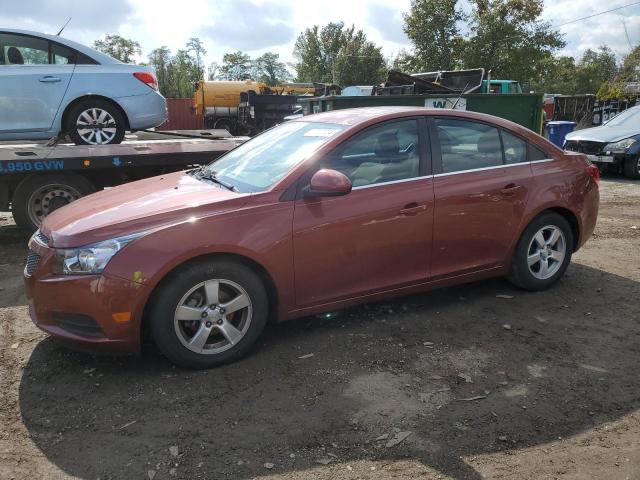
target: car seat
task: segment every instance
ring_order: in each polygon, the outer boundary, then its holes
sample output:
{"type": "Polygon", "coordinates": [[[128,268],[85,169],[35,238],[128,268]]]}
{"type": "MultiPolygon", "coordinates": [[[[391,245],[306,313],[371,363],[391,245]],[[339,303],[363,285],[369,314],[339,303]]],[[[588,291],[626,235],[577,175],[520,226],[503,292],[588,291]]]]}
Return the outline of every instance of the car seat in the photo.
{"type": "Polygon", "coordinates": [[[20,64],[20,65],[24,64],[24,59],[22,54],[18,48],[14,47],[10,47],[7,51],[7,59],[10,65],[11,64],[20,64]]]}
{"type": "Polygon", "coordinates": [[[401,151],[399,141],[396,133],[386,132],[379,135],[376,139],[376,143],[374,149],[374,161],[363,162],[360,166],[353,171],[353,185],[358,186],[372,184],[417,176],[418,163],[415,152],[410,156],[409,151],[401,151]]]}
{"type": "Polygon", "coordinates": [[[473,168],[479,168],[495,166],[502,164],[502,148],[498,132],[493,129],[482,134],[478,139],[478,154],[475,159],[473,168]]]}

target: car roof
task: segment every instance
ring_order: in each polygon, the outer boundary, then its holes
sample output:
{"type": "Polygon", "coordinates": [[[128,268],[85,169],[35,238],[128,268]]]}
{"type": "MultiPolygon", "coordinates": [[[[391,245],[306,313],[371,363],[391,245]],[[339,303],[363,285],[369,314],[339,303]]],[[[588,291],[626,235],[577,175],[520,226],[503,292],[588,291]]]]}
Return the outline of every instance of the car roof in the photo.
{"type": "Polygon", "coordinates": [[[313,122],[334,123],[346,126],[347,131],[358,131],[378,123],[390,120],[419,116],[450,117],[465,120],[484,122],[505,129],[522,137],[545,150],[554,150],[558,152],[562,151],[561,149],[537,133],[519,124],[503,118],[487,114],[465,110],[417,107],[381,106],[379,107],[366,107],[336,110],[303,116],[302,118],[290,121],[297,122],[313,122]]]}
{"type": "Polygon", "coordinates": [[[382,106],[378,107],[365,107],[335,110],[304,116],[293,121],[333,123],[352,127],[397,118],[428,115],[437,116],[449,116],[472,120],[483,121],[528,135],[534,133],[522,126],[506,119],[483,113],[461,110],[420,107],[382,106]]]}
{"type": "Polygon", "coordinates": [[[34,31],[16,29],[0,28],[0,33],[18,34],[27,35],[44,39],[64,45],[76,50],[88,56],[101,64],[118,64],[123,63],[118,60],[110,56],[91,48],[63,37],[43,33],[34,31]]]}

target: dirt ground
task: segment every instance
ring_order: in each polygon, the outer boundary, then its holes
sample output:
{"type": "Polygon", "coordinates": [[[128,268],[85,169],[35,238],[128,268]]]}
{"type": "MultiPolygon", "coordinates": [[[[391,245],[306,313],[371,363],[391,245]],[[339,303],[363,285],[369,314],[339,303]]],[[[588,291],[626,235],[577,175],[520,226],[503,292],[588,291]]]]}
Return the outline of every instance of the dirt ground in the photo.
{"type": "Polygon", "coordinates": [[[499,279],[445,289],[352,309],[328,318],[308,318],[268,328],[256,351],[240,362],[205,372],[178,370],[152,350],[139,357],[95,357],[66,350],[37,330],[28,317],[21,282],[26,237],[14,227],[9,213],[0,214],[0,479],[80,478],[85,479],[416,479],[420,478],[571,479],[583,478],[640,479],[640,183],[609,176],[601,182],[601,213],[596,232],[556,287],[541,293],[526,293],[499,279]]]}

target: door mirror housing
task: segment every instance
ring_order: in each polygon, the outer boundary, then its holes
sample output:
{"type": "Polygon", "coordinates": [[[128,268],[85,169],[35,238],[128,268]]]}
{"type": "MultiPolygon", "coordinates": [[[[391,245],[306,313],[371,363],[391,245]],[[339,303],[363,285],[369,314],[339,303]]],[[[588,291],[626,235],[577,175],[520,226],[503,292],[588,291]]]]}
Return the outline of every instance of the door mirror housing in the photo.
{"type": "Polygon", "coordinates": [[[321,169],[314,173],[311,178],[309,186],[304,189],[304,195],[308,197],[337,196],[345,195],[351,192],[352,188],[352,184],[348,177],[340,172],[330,169],[321,169]]]}

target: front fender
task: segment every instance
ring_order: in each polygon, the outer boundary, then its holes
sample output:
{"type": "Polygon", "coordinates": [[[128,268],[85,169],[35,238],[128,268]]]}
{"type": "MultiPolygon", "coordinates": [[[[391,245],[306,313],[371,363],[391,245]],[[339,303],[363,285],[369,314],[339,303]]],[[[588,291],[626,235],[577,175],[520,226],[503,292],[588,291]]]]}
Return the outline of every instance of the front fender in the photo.
{"type": "Polygon", "coordinates": [[[187,262],[215,255],[233,255],[243,257],[260,266],[268,273],[277,291],[279,310],[285,312],[293,309],[295,297],[293,278],[293,254],[291,234],[292,201],[273,204],[254,206],[214,216],[201,218],[166,227],[144,236],[127,246],[109,262],[105,273],[145,285],[151,293],[169,273],[187,262]]]}

